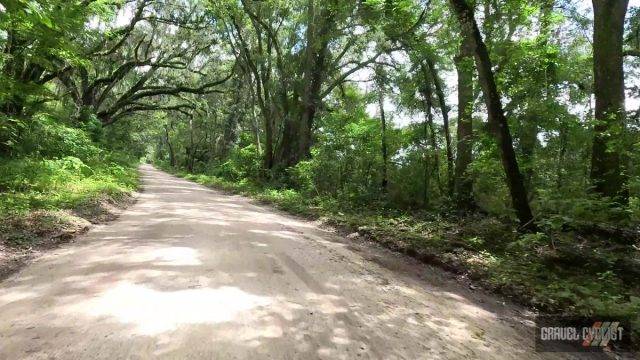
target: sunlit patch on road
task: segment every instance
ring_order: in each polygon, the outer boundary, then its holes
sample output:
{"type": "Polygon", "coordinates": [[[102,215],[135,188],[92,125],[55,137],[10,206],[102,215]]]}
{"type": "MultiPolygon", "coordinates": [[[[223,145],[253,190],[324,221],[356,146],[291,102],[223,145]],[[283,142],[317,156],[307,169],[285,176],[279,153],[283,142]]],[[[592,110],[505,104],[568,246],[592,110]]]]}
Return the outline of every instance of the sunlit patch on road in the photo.
{"type": "Polygon", "coordinates": [[[270,298],[251,294],[234,287],[189,289],[169,292],[156,290],[143,285],[139,285],[129,282],[121,282],[96,297],[72,306],[69,310],[79,312],[96,317],[102,317],[107,316],[122,323],[134,325],[134,333],[142,335],[155,335],[160,333],[177,329],[181,324],[213,324],[231,321],[246,311],[272,303],[270,298]]]}

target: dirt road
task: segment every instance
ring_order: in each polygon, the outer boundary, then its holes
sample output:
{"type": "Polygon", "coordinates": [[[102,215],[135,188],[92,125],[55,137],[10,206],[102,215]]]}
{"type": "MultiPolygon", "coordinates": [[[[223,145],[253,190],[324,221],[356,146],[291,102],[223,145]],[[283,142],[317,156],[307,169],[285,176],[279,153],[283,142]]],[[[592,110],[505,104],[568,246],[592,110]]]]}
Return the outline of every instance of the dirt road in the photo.
{"type": "Polygon", "coordinates": [[[95,228],[72,244],[49,253],[0,285],[0,359],[143,359],[154,358],[187,359],[349,359],[353,358],[460,359],[529,359],[555,358],[559,355],[534,353],[531,323],[518,315],[518,308],[472,290],[450,279],[451,275],[383,250],[352,243],[309,222],[286,216],[266,207],[255,206],[247,198],[226,195],[144,166],[144,190],[136,204],[124,213],[118,221],[95,228]]]}

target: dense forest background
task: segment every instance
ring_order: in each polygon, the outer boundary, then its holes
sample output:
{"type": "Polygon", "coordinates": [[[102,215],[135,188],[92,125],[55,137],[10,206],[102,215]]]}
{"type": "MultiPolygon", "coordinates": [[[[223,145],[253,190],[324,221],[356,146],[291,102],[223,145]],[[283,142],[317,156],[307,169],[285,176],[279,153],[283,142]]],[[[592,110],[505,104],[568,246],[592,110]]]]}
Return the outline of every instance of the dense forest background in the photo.
{"type": "Polygon", "coordinates": [[[56,211],[80,208],[97,199],[115,201],[137,187],[136,164],[143,160],[198,182],[250,195],[302,215],[316,217],[463,275],[545,311],[640,314],[640,223],[639,124],[640,8],[621,0],[365,0],[361,1],[277,0],[0,0],[0,207],[6,246],[24,246],[33,240],[26,223],[40,227],[62,222],[56,211]]]}

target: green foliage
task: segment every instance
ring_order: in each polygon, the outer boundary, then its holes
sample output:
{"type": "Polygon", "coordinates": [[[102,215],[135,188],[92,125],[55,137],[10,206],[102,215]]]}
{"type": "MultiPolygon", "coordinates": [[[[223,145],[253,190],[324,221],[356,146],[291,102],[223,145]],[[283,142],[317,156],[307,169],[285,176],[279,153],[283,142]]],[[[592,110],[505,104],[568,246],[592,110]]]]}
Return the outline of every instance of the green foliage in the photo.
{"type": "Polygon", "coordinates": [[[260,173],[261,169],[261,160],[254,144],[251,144],[245,147],[233,149],[229,155],[228,159],[216,166],[211,167],[209,173],[214,176],[237,181],[247,178],[251,178],[256,179],[260,173]]]}
{"type": "Polygon", "coordinates": [[[26,216],[29,212],[40,210],[72,209],[89,200],[103,196],[118,198],[135,189],[137,185],[137,174],[134,167],[138,160],[128,155],[107,150],[91,139],[88,130],[69,126],[63,121],[47,113],[37,113],[28,121],[23,122],[20,129],[20,142],[11,145],[12,158],[0,158],[0,216],[26,216]]]}
{"type": "Polygon", "coordinates": [[[83,31],[85,22],[90,13],[104,5],[105,1],[96,1],[90,6],[83,5],[81,1],[51,0],[9,0],[3,2],[3,10],[0,14],[0,46],[5,49],[0,57],[0,84],[0,104],[27,105],[36,106],[30,101],[37,97],[51,94],[50,90],[37,81],[33,74],[41,73],[45,70],[55,72],[60,66],[68,64],[82,65],[86,62],[81,52],[81,44],[75,40],[83,31]],[[11,70],[18,67],[24,68],[25,72],[11,70]]]}
{"type": "Polygon", "coordinates": [[[20,214],[25,214],[30,211],[42,209],[49,210],[74,208],[87,199],[106,195],[117,198],[135,189],[137,185],[137,174],[130,164],[125,167],[114,162],[87,164],[77,157],[69,156],[58,159],[40,159],[26,158],[0,162],[0,216],[20,214]]]}
{"type": "MultiPolygon", "coordinates": [[[[319,140],[312,150],[313,159],[292,171],[297,174],[297,182],[307,190],[313,190],[323,194],[336,196],[345,202],[351,202],[355,204],[363,204],[378,199],[380,195],[382,160],[380,156],[381,148],[381,131],[380,120],[371,118],[367,115],[362,104],[358,104],[354,107],[328,114],[320,119],[321,125],[324,130],[319,136],[319,140]],[[314,183],[308,183],[312,178],[314,183]]],[[[389,147],[394,148],[393,138],[389,138],[389,147]]],[[[393,132],[389,130],[387,136],[393,136],[393,132]]]]}
{"type": "Polygon", "coordinates": [[[541,224],[546,227],[553,230],[560,230],[566,227],[577,229],[594,224],[602,226],[621,226],[630,227],[635,223],[633,218],[634,210],[632,206],[628,207],[624,207],[614,202],[596,196],[592,194],[579,197],[569,197],[563,194],[558,194],[557,191],[550,191],[540,190],[540,196],[538,202],[539,211],[545,213],[545,217],[541,220],[541,224]]]}
{"type": "Polygon", "coordinates": [[[258,199],[266,202],[277,204],[279,208],[289,211],[295,214],[307,214],[309,207],[308,198],[297,191],[292,189],[268,189],[257,196],[258,199]]]}
{"type": "Polygon", "coordinates": [[[292,187],[304,193],[311,194],[317,192],[314,177],[321,171],[318,167],[320,163],[317,161],[310,160],[312,161],[302,161],[287,170],[287,171],[292,187]]]}
{"type": "Polygon", "coordinates": [[[101,154],[101,150],[92,140],[86,131],[68,126],[48,115],[41,114],[34,117],[29,126],[25,131],[19,148],[18,153],[28,156],[33,156],[47,158],[57,158],[65,156],[73,156],[88,161],[95,159],[101,154]]]}
{"type": "Polygon", "coordinates": [[[479,205],[484,209],[490,213],[502,216],[512,216],[511,208],[508,202],[508,190],[505,183],[504,176],[499,159],[497,145],[490,138],[487,134],[481,134],[476,144],[477,152],[471,165],[469,171],[472,175],[474,180],[474,195],[479,205]]]}
{"type": "Polygon", "coordinates": [[[12,149],[16,147],[20,141],[20,134],[27,126],[27,122],[20,119],[14,117],[0,116],[0,148],[8,149],[12,149]]]}
{"type": "Polygon", "coordinates": [[[255,144],[251,144],[242,148],[234,149],[228,160],[237,165],[237,171],[240,178],[250,178],[255,177],[261,172],[261,160],[260,155],[257,151],[255,144]]]}

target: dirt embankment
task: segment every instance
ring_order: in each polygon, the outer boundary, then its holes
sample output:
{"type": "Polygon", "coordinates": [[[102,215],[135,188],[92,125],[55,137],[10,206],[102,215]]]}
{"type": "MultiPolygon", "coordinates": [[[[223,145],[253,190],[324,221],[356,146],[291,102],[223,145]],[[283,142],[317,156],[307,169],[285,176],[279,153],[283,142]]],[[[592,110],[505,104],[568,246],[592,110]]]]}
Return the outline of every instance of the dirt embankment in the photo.
{"type": "Polygon", "coordinates": [[[107,195],[91,199],[70,210],[58,210],[54,211],[44,210],[33,211],[26,215],[8,217],[0,221],[0,281],[17,271],[44,252],[55,248],[61,244],[71,242],[75,237],[88,231],[92,225],[104,223],[117,219],[121,212],[135,202],[138,194],[131,194],[115,198],[107,195]]]}

